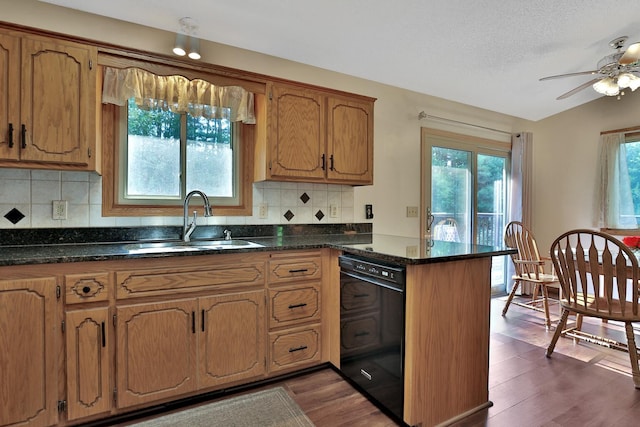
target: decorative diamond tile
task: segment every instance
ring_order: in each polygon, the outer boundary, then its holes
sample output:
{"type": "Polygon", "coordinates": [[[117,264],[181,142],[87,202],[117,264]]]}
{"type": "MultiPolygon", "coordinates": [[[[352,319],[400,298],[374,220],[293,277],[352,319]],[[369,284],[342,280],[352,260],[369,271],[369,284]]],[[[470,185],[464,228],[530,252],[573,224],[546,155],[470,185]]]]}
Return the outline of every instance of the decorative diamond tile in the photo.
{"type": "Polygon", "coordinates": [[[284,217],[288,220],[286,221],[291,221],[291,219],[295,216],[289,209],[284,215],[284,217]]]}
{"type": "Polygon", "coordinates": [[[300,196],[300,198],[305,205],[310,199],[310,196],[305,192],[300,196]]]}
{"type": "Polygon", "coordinates": [[[315,215],[316,218],[320,221],[321,221],[323,217],[324,219],[325,214],[320,210],[318,210],[318,211],[315,215]]]}
{"type": "Polygon", "coordinates": [[[24,218],[25,218],[25,215],[17,209],[13,208],[3,216],[13,224],[16,224],[24,218]]]}

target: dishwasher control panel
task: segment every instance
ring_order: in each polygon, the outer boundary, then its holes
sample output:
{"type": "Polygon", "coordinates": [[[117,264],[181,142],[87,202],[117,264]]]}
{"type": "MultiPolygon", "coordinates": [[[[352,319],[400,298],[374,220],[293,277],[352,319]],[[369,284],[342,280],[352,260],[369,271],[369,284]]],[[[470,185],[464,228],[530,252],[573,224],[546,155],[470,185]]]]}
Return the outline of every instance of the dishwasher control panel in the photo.
{"type": "Polygon", "coordinates": [[[339,264],[342,271],[351,272],[355,272],[397,284],[404,284],[405,278],[405,266],[385,264],[377,260],[360,258],[352,256],[346,256],[344,255],[339,257],[339,264]]]}

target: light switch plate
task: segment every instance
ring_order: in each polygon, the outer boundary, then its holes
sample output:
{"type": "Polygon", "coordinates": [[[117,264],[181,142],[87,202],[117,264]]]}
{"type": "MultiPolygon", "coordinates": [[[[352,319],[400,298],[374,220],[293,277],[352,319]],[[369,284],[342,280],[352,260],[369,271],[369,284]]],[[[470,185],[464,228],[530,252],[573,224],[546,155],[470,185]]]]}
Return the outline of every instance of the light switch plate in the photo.
{"type": "Polygon", "coordinates": [[[406,217],[417,217],[418,215],[418,207],[416,206],[407,206],[406,211],[406,217]]]}

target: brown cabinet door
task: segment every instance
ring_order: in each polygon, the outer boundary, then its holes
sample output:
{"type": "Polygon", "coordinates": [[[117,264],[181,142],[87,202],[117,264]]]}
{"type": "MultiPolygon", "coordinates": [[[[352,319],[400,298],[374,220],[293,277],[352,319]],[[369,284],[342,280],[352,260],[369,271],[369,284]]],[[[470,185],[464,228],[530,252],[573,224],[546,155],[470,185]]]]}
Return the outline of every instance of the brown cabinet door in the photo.
{"type": "Polygon", "coordinates": [[[357,184],[373,184],[373,103],[360,102],[330,97],[328,101],[327,134],[327,151],[328,155],[327,178],[332,181],[357,184]]]}
{"type": "Polygon", "coordinates": [[[110,378],[110,364],[108,348],[112,345],[112,336],[108,327],[109,309],[105,307],[72,311],[66,312],[66,351],[68,418],[72,420],[109,411],[111,407],[110,378]]]}
{"type": "Polygon", "coordinates": [[[95,118],[96,74],[95,68],[97,55],[95,48],[63,41],[26,36],[22,40],[22,68],[21,123],[17,132],[20,136],[21,152],[21,160],[85,165],[90,163],[91,157],[96,153],[89,153],[89,148],[95,146],[95,118]]]}
{"type": "Polygon", "coordinates": [[[0,350],[0,422],[1,426],[14,425],[45,426],[56,424],[57,420],[57,383],[55,339],[56,282],[54,278],[8,281],[0,280],[0,350]]]}
{"type": "Polygon", "coordinates": [[[311,90],[274,85],[271,93],[270,132],[269,136],[270,154],[270,160],[269,164],[271,177],[300,178],[324,180],[326,160],[325,151],[325,118],[324,95],[311,90]]]}
{"type": "Polygon", "coordinates": [[[196,316],[197,302],[194,298],[158,303],[148,303],[117,307],[117,350],[116,354],[117,364],[117,406],[120,408],[175,396],[195,390],[197,385],[196,371],[197,361],[197,320],[196,316]]]}
{"type": "Polygon", "coordinates": [[[0,159],[18,160],[19,156],[19,144],[18,139],[19,135],[18,131],[20,127],[19,118],[19,104],[20,88],[19,84],[20,74],[20,39],[8,35],[0,34],[0,159]]]}
{"type": "Polygon", "coordinates": [[[265,297],[264,290],[259,290],[208,297],[199,299],[200,316],[201,320],[199,345],[200,363],[199,387],[209,387],[260,376],[265,373],[265,334],[264,305],[265,297]]]}

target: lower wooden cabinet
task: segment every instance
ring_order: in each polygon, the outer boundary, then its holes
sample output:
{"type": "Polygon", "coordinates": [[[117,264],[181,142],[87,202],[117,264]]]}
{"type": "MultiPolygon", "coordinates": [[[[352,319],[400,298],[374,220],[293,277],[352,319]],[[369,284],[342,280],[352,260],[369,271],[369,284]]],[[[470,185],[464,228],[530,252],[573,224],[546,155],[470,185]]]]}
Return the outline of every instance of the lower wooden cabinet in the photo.
{"type": "Polygon", "coordinates": [[[116,361],[117,367],[117,404],[119,408],[141,404],[220,385],[262,376],[265,371],[265,351],[264,290],[259,290],[156,303],[137,304],[117,307],[117,332],[118,340],[116,361]]]}
{"type": "Polygon", "coordinates": [[[111,366],[109,349],[113,345],[111,341],[112,337],[109,319],[109,307],[103,307],[69,311],[65,312],[65,319],[67,386],[67,414],[69,421],[89,416],[108,412],[112,407],[112,397],[110,384],[111,366]]]}
{"type": "Polygon", "coordinates": [[[116,327],[117,343],[116,364],[117,404],[118,408],[141,404],[190,392],[196,390],[197,384],[196,358],[197,354],[197,328],[196,321],[197,299],[188,299],[165,302],[137,304],[116,307],[116,327]]]}
{"type": "Polygon", "coordinates": [[[320,251],[278,251],[272,259],[270,254],[211,255],[199,257],[128,260],[0,268],[0,328],[0,370],[0,427],[31,426],[38,427],[76,425],[188,396],[240,385],[316,365],[322,362],[321,318],[322,262],[320,251]],[[272,283],[267,272],[270,267],[274,273],[272,283]]]}
{"type": "Polygon", "coordinates": [[[322,287],[322,267],[323,259],[321,251],[294,251],[271,254],[269,262],[268,291],[269,344],[268,346],[269,374],[277,374],[293,371],[318,364],[322,359],[321,321],[322,305],[321,301],[322,287]]]}
{"type": "Polygon", "coordinates": [[[264,290],[237,293],[201,298],[198,303],[201,315],[201,332],[199,340],[199,387],[210,387],[261,376],[265,373],[265,351],[264,290]]]}
{"type": "Polygon", "coordinates": [[[56,338],[56,278],[43,278],[8,280],[0,280],[0,426],[16,426],[20,425],[39,426],[48,426],[56,423],[58,419],[57,390],[57,378],[55,342],[56,338]]]}

